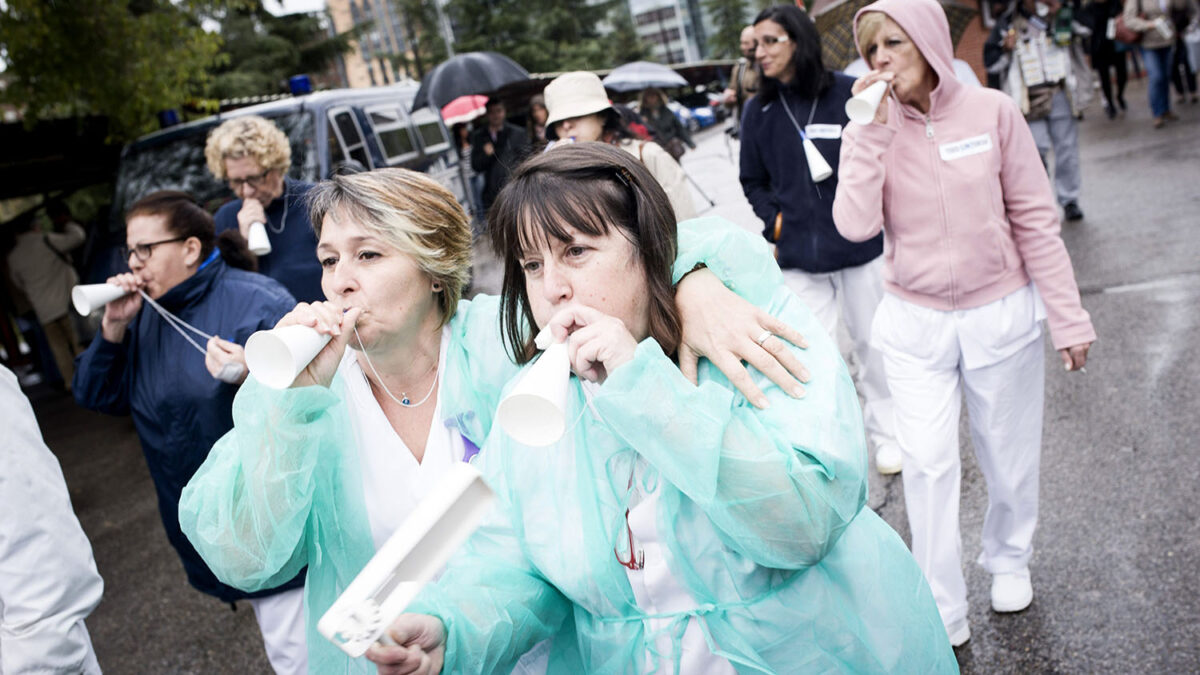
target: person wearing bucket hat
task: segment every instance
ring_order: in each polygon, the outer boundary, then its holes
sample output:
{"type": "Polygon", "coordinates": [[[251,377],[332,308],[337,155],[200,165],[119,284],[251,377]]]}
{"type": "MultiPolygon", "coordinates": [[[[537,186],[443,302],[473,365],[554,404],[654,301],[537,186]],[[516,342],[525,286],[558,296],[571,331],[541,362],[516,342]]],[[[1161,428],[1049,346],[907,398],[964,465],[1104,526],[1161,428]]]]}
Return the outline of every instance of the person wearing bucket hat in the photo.
{"type": "Polygon", "coordinates": [[[563,74],[547,85],[543,95],[549,115],[546,122],[546,138],[558,142],[584,142],[597,141],[615,145],[637,157],[666,191],[678,221],[684,221],[697,215],[683,169],[675,159],[656,143],[635,138],[625,125],[609,98],[599,77],[592,72],[578,71],[563,74]]]}

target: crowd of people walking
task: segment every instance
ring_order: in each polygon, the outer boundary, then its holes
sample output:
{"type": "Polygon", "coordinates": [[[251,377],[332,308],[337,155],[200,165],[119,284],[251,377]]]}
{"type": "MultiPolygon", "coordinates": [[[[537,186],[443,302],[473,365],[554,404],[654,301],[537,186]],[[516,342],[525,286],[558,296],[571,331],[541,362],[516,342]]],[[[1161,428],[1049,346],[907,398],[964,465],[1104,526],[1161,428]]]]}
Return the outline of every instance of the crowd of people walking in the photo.
{"type": "MultiPolygon", "coordinates": [[[[854,15],[854,40],[863,62],[857,78],[827,67],[814,21],[796,5],[769,6],[745,28],[726,101],[737,108],[738,178],[762,235],[699,212],[680,157],[696,143],[655,87],[643,90],[634,110],[610,99],[599,76],[582,70],[559,75],[530,101],[525,127],[512,123],[504,101],[490,99],[479,125],[451,130],[475,214],[429,175],[401,168],[344,173],[313,184],[292,179],[289,138],[271,121],[251,114],[224,121],[207,137],[207,169],[235,195],[212,216],[179,190],[144,194],[124,212],[126,271],[107,280],[127,294],[104,305],[99,332],[84,349],[63,319],[74,278],[55,261],[83,240],[68,216],[55,234],[22,233],[18,283],[41,288],[36,309],[79,406],[132,418],[156,492],[163,527],[194,589],[228,603],[245,600],[253,607],[270,664],[277,673],[596,672],[957,672],[954,650],[971,639],[959,517],[961,474],[959,423],[962,401],[988,497],[978,561],[991,576],[990,605],[995,612],[1020,612],[1032,603],[1046,364],[1043,323],[1064,370],[1083,371],[1097,334],[1082,303],[1060,223],[1083,219],[1077,121],[1099,88],[1109,119],[1126,110],[1126,50],[1115,29],[1139,34],[1155,127],[1173,119],[1169,89],[1174,79],[1179,103],[1198,100],[1182,37],[1199,20],[1194,0],[1013,1],[997,19],[983,54],[992,89],[961,79],[946,15],[937,0],[877,0],[854,15]],[[321,635],[316,622],[450,469],[462,461],[475,465],[498,496],[498,504],[460,551],[363,659],[352,658],[321,635]],[[571,368],[563,439],[543,447],[521,444],[494,422],[501,397],[539,360],[538,334],[567,344],[571,368]],[[248,372],[245,343],[256,330],[305,325],[330,339],[286,390],[272,389],[248,372]],[[902,478],[910,546],[865,504],[870,467],[902,478]],[[465,298],[480,227],[504,269],[500,295],[465,298]],[[886,92],[870,120],[850,121],[846,103],[879,82],[886,92]],[[262,231],[269,254],[247,246],[262,231]]],[[[100,596],[94,566],[61,566],[63,583],[79,591],[52,657],[87,673],[99,672],[83,620],[100,596]]],[[[35,428],[23,425],[19,444],[46,483],[46,522],[63,524],[63,549],[86,549],[35,428]]]]}

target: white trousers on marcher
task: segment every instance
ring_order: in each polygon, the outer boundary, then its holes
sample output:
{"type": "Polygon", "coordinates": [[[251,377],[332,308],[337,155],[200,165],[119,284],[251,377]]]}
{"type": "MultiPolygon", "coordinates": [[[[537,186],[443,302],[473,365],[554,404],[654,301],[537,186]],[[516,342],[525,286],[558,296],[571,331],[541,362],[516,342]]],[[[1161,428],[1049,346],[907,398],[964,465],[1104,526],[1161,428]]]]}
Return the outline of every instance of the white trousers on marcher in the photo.
{"type": "Polygon", "coordinates": [[[958,435],[962,396],[966,396],[972,444],[989,493],[978,562],[991,574],[1023,570],[1029,563],[1038,514],[1039,469],[1043,418],[1045,353],[1034,302],[1024,290],[990,306],[973,310],[943,312],[913,305],[890,295],[881,304],[874,331],[875,344],[881,349],[894,404],[897,438],[903,454],[904,469],[902,475],[914,556],[927,578],[944,623],[949,625],[967,616],[967,591],[962,567],[959,516],[961,469],[958,435]],[[965,367],[962,347],[990,356],[987,366],[965,367]],[[992,324],[996,342],[979,351],[977,327],[992,324]]]}
{"type": "Polygon", "coordinates": [[[864,424],[868,437],[876,449],[883,443],[895,443],[895,436],[891,395],[888,391],[881,354],[870,345],[872,322],[877,308],[883,296],[882,277],[883,256],[868,263],[829,273],[811,273],[795,269],[783,269],[785,285],[811,309],[836,344],[839,338],[837,332],[839,313],[852,342],[850,351],[857,365],[856,384],[865,401],[864,410],[864,424]]]}
{"type": "Polygon", "coordinates": [[[307,671],[307,656],[306,627],[303,602],[303,587],[268,596],[248,600],[254,610],[262,634],[267,657],[277,675],[305,675],[307,671]]]}

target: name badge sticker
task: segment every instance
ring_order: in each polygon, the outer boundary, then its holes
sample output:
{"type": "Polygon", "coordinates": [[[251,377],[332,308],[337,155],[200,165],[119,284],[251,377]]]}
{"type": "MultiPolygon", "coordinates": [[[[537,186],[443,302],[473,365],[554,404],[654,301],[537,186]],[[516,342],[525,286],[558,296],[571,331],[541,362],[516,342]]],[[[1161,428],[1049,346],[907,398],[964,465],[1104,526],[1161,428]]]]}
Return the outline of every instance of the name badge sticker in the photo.
{"type": "Polygon", "coordinates": [[[952,161],[965,157],[990,151],[993,147],[991,136],[987,134],[939,145],[939,152],[941,159],[945,161],[952,161]]]}
{"type": "Polygon", "coordinates": [[[841,138],[842,126],[835,124],[808,124],[804,130],[809,139],[832,139],[836,140],[841,138]]]}

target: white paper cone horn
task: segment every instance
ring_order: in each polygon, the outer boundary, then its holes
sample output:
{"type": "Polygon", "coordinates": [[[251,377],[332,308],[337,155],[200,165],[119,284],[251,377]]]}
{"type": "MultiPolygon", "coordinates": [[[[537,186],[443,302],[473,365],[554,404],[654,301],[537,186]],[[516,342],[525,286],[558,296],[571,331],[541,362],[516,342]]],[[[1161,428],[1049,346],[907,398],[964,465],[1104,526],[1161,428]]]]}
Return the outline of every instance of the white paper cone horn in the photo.
{"type": "Polygon", "coordinates": [[[497,410],[497,420],[505,431],[518,442],[530,446],[548,446],[559,440],[565,431],[566,398],[570,376],[570,366],[567,344],[560,342],[549,346],[500,403],[497,410]]]}
{"type": "Polygon", "coordinates": [[[814,182],[820,182],[832,176],[833,171],[813,142],[805,137],[802,142],[810,173],[814,182]]]}
{"type": "Polygon", "coordinates": [[[284,389],[290,386],[298,375],[332,338],[328,335],[322,334],[309,326],[295,325],[253,333],[247,341],[245,347],[245,356],[248,369],[255,378],[271,388],[284,389]]]}
{"type": "Polygon", "coordinates": [[[72,289],[71,296],[73,306],[80,315],[87,316],[93,311],[102,307],[106,304],[127,295],[128,291],[123,288],[105,283],[100,284],[78,285],[72,289]]]}
{"type": "Polygon", "coordinates": [[[877,81],[848,100],[845,105],[845,111],[850,120],[856,123],[865,125],[872,123],[879,105],[888,88],[888,83],[884,81],[877,81]]]}
{"type": "Polygon", "coordinates": [[[260,256],[270,254],[272,248],[263,222],[254,222],[249,226],[248,247],[253,254],[260,256]]]}

